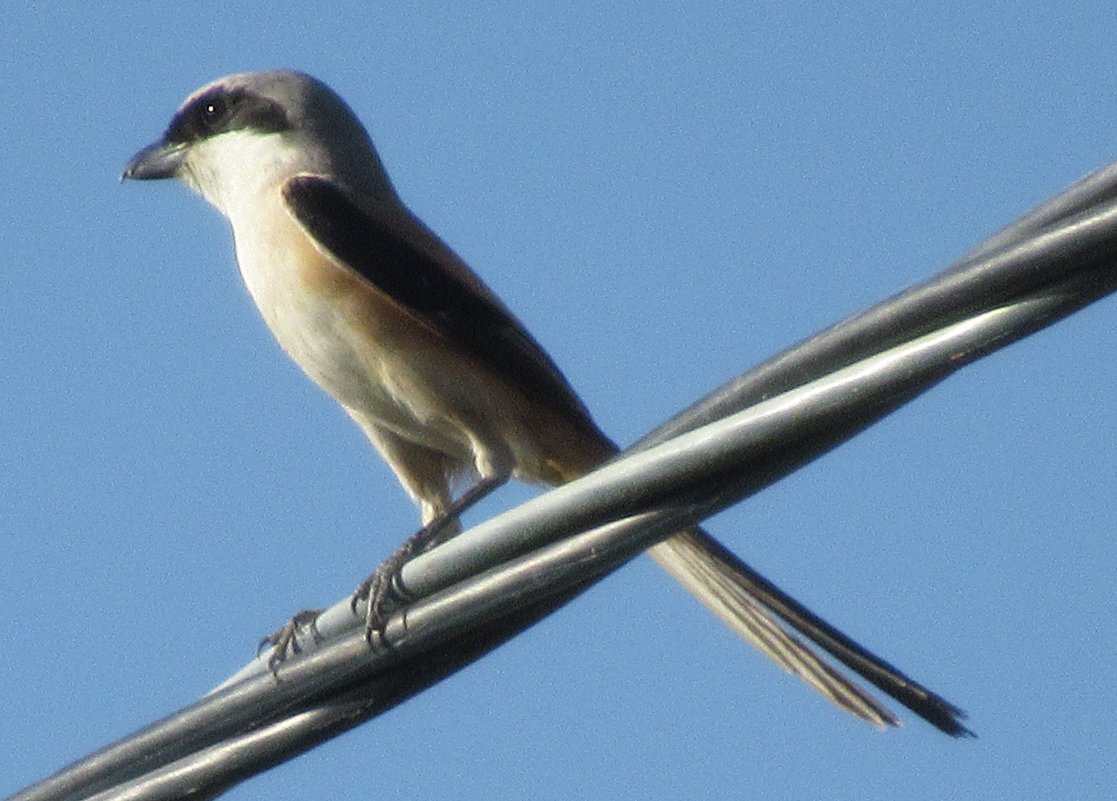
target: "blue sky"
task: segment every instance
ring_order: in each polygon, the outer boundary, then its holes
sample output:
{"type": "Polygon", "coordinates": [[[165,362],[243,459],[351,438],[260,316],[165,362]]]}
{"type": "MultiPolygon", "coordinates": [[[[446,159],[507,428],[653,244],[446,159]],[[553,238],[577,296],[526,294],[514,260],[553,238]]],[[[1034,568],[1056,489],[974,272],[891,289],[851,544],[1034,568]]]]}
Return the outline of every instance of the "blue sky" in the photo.
{"type": "MultiPolygon", "coordinates": [[[[23,4],[0,20],[0,221],[6,253],[0,307],[0,573],[5,724],[0,734],[0,795],[195,699],[250,657],[256,640],[296,609],[339,599],[417,523],[415,510],[351,422],[281,355],[241,287],[225,221],[180,185],[118,185],[124,160],[159,134],[181,99],[196,86],[228,72],[282,66],[306,69],[336,87],[367,124],[402,195],[501,294],[561,365],[607,432],[627,443],[702,394],[779,349],[940,269],[972,245],[1086,172],[1117,157],[1117,12],[1108,3],[1056,11],[1047,4],[842,4],[836,11],[803,4],[484,6],[433,3],[386,11],[346,2],[328,11],[276,0],[261,4],[23,4]]],[[[1117,680],[1113,488],[1117,453],[1114,300],[1110,299],[965,371],[832,454],[711,523],[732,547],[845,630],[967,710],[980,739],[954,742],[917,720],[883,735],[842,715],[751,652],[643,559],[477,665],[378,720],[231,792],[228,798],[693,798],[1108,798],[1117,780],[1112,731],[1117,680]]],[[[487,505],[493,512],[528,494],[512,489],[487,505]]]]}

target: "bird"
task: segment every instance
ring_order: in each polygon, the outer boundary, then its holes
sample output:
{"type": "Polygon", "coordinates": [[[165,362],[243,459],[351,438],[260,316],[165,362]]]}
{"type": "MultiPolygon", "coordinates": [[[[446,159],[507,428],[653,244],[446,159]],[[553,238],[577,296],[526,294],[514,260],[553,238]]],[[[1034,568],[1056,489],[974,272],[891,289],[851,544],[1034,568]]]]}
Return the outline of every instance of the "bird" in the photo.
{"type": "MultiPolygon", "coordinates": [[[[123,170],[121,180],[179,179],[213,205],[231,224],[237,264],[248,292],[278,343],[309,378],[335,399],[365,434],[419,508],[423,528],[358,588],[353,599],[369,597],[368,627],[378,625],[392,574],[413,554],[457,533],[459,513],[510,478],[538,485],[559,485],[589,473],[618,452],[545,350],[479,276],[406,206],[399,196],[364,125],[347,103],[327,84],[299,70],[272,70],[228,75],[195,90],[178,108],[161,138],[136,153],[123,170]],[[456,499],[453,491],[465,481],[469,487],[456,499]]],[[[891,712],[812,647],[808,640],[949,735],[969,736],[962,710],[914,681],[824,621],[741,560],[700,527],[683,531],[648,549],[654,559],[742,637],[842,709],[882,729],[900,723],[891,712]]]]}

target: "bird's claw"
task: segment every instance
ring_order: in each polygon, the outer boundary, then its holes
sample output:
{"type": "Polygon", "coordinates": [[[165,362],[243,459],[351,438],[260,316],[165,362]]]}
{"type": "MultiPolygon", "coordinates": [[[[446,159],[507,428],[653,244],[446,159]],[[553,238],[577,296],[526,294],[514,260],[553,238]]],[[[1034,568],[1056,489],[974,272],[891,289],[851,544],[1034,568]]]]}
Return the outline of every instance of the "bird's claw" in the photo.
{"type": "Polygon", "coordinates": [[[365,615],[365,638],[371,648],[389,647],[384,635],[385,628],[392,613],[408,600],[399,581],[400,570],[411,555],[411,550],[406,548],[398,551],[383,563],[369,576],[360,583],[350,600],[350,607],[354,614],[358,615],[357,607],[360,602],[367,601],[365,615]]]}
{"type": "Polygon", "coordinates": [[[301,653],[302,649],[297,636],[305,629],[309,631],[316,642],[321,639],[316,624],[322,609],[300,610],[278,630],[262,638],[257,648],[258,656],[267,645],[274,648],[267,662],[269,670],[275,675],[280,665],[288,659],[301,653]]]}

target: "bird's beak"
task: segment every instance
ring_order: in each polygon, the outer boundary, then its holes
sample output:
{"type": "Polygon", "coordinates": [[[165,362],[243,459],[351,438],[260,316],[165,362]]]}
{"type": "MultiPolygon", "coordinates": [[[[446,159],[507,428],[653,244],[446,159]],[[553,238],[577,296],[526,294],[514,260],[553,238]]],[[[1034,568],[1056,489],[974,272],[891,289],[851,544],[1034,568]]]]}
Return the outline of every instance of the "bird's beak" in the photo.
{"type": "Polygon", "coordinates": [[[180,143],[170,143],[163,139],[142,149],[132,157],[125,167],[120,177],[121,181],[128,179],[139,180],[150,180],[171,178],[176,176],[184,161],[186,146],[180,143]]]}

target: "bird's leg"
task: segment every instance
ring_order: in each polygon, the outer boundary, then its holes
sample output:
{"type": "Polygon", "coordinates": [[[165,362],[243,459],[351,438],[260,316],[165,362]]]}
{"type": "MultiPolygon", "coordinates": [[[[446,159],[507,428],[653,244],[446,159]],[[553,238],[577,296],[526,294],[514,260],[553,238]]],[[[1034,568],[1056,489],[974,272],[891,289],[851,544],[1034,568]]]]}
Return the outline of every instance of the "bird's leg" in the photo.
{"type": "Polygon", "coordinates": [[[503,475],[480,479],[458,498],[447,511],[437,517],[414,534],[410,539],[420,541],[412,552],[421,553],[431,549],[452,538],[459,530],[456,525],[460,516],[508,481],[508,477],[503,475]]]}
{"type": "Polygon", "coordinates": [[[409,538],[368,577],[359,585],[351,599],[351,608],[355,615],[357,604],[363,600],[369,600],[366,615],[366,638],[371,645],[374,632],[381,635],[390,613],[401,604],[411,599],[401,580],[401,570],[410,559],[447,541],[459,532],[458,521],[461,515],[505,483],[508,477],[501,475],[481,479],[460,496],[446,511],[425,525],[409,538]]]}

